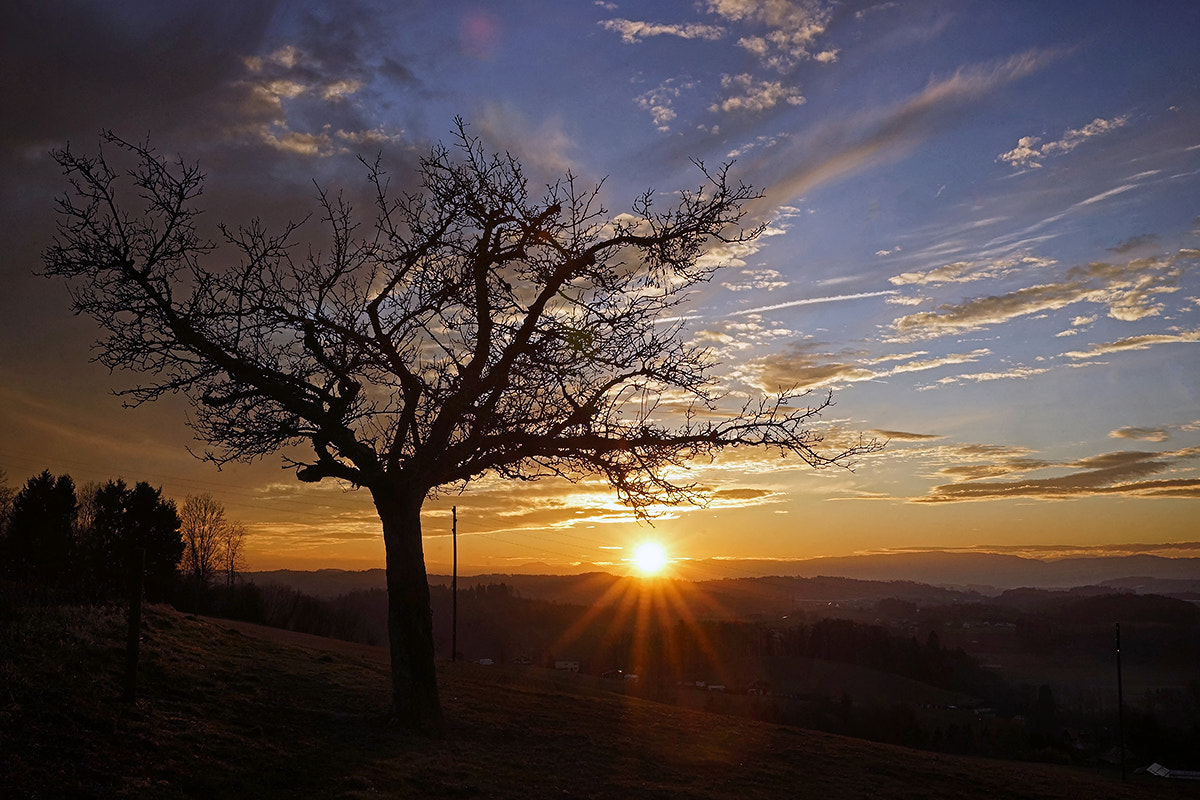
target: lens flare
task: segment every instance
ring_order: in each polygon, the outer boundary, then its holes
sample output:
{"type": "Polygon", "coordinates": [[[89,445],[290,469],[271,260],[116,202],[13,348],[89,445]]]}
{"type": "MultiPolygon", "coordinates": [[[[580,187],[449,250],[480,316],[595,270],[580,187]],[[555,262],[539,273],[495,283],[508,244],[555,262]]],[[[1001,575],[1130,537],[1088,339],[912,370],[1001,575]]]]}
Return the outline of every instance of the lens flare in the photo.
{"type": "Polygon", "coordinates": [[[654,542],[645,542],[639,546],[635,552],[633,561],[638,571],[645,575],[654,575],[660,572],[667,563],[666,553],[660,545],[654,542]]]}

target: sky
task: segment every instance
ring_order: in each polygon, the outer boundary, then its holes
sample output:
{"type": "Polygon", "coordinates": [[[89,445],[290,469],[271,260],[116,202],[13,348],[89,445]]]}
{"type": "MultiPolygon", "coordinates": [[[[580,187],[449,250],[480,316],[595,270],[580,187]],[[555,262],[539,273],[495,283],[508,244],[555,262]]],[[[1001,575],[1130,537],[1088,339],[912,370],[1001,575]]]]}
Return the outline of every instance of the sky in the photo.
{"type": "Polygon", "coordinates": [[[873,553],[955,549],[1028,555],[1200,554],[1200,3],[1189,2],[1031,2],[975,0],[840,3],[733,0],[628,3],[555,0],[496,2],[42,1],[0,6],[0,465],[14,489],[43,468],[87,481],[149,481],[173,498],[209,491],[247,528],[250,569],[383,566],[381,532],[367,493],[330,482],[302,486],[276,457],[218,469],[197,459],[182,397],[128,410],[114,393],[137,379],[90,362],[97,325],[72,313],[66,287],[37,275],[66,182],[48,152],[58,146],[93,153],[104,129],[199,163],[208,175],[204,203],[210,223],[301,220],[313,208],[317,187],[361,191],[366,173],[356,157],[379,157],[402,184],[435,141],[448,141],[457,115],[492,150],[515,154],[537,186],[570,172],[591,185],[603,180],[606,205],[619,214],[649,187],[665,197],[701,183],[695,164],[733,161],[732,174],[764,192],[747,211],[768,228],[754,243],[708,254],[728,265],[686,303],[687,336],[712,348],[731,401],[792,387],[835,396],[816,428],[832,446],[860,433],[889,441],[850,469],[817,470],[758,451],[733,451],[685,476],[710,490],[708,506],[665,509],[652,526],[637,523],[602,482],[510,484],[488,477],[425,504],[426,561],[431,573],[450,570],[452,508],[457,509],[459,572],[624,570],[640,541],[657,539],[677,565],[703,559],[713,578],[747,575],[740,563],[873,553]]]}

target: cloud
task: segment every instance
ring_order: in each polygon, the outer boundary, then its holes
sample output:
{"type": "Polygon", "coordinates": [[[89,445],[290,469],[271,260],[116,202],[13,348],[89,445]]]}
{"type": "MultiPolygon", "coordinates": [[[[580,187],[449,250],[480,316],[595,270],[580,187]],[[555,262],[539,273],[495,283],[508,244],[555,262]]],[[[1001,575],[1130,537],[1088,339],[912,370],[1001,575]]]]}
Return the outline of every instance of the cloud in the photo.
{"type": "Polygon", "coordinates": [[[1166,442],[1170,437],[1168,430],[1161,428],[1124,427],[1109,432],[1109,437],[1112,438],[1142,440],[1156,442],[1166,442]]]}
{"type": "Polygon", "coordinates": [[[1106,306],[1110,317],[1128,322],[1161,314],[1162,306],[1154,300],[1155,295],[1177,291],[1176,283],[1181,274],[1174,257],[1162,259],[1139,259],[1123,264],[1097,262],[1071,269],[1062,281],[1025,287],[1004,294],[970,299],[957,304],[946,304],[933,311],[926,311],[900,317],[894,323],[895,330],[906,337],[927,338],[1000,324],[1019,317],[1060,309],[1079,303],[1088,302],[1106,306]]]}
{"type": "Polygon", "coordinates": [[[821,352],[819,344],[811,342],[792,342],[783,351],[748,362],[739,374],[742,379],[760,390],[768,393],[795,387],[802,390],[886,378],[894,375],[927,371],[953,365],[975,362],[991,352],[985,348],[966,353],[950,354],[913,361],[913,355],[853,360],[821,352]],[[901,361],[888,369],[876,369],[873,365],[894,360],[901,361]]]}
{"type": "Polygon", "coordinates": [[[670,24],[652,23],[618,18],[618,19],[603,20],[598,24],[605,29],[620,34],[623,42],[630,44],[635,44],[654,36],[672,36],[684,39],[696,39],[714,41],[723,37],[727,33],[723,27],[696,23],[688,24],[670,24]]]}
{"type": "MultiPolygon", "coordinates": [[[[617,18],[605,19],[598,23],[602,29],[618,34],[626,44],[638,44],[659,36],[712,43],[735,35],[738,46],[753,57],[755,68],[768,70],[774,74],[768,78],[753,74],[751,70],[724,75],[721,80],[721,96],[708,104],[709,113],[765,112],[775,108],[804,104],[805,98],[799,87],[786,78],[800,62],[830,63],[837,60],[837,51],[819,44],[833,16],[833,7],[819,2],[796,3],[780,0],[748,2],[744,0],[711,0],[701,9],[716,20],[717,24],[697,22],[663,23],[617,18]]],[[[656,128],[666,133],[676,117],[674,86],[668,81],[636,98],[640,107],[651,112],[656,128]]]]}
{"type": "Polygon", "coordinates": [[[804,141],[798,141],[778,155],[779,163],[760,163],[760,170],[775,172],[781,176],[765,189],[765,198],[746,207],[750,215],[767,215],[771,207],[789,203],[820,185],[902,157],[968,107],[1007,83],[1029,76],[1044,66],[1054,55],[1048,52],[1029,51],[1004,60],[960,69],[950,77],[933,81],[920,93],[887,109],[865,113],[846,121],[829,123],[804,141]],[[797,158],[795,152],[804,152],[806,156],[797,158]]]}
{"type": "Polygon", "coordinates": [[[193,121],[202,121],[206,106],[225,107],[238,91],[229,84],[244,69],[239,55],[256,50],[264,39],[276,5],[272,0],[214,0],[210,3],[163,3],[150,0],[133,0],[121,3],[7,3],[0,31],[0,103],[5,117],[3,138],[6,144],[57,144],[68,138],[94,137],[101,126],[144,132],[152,126],[157,137],[166,129],[185,130],[193,121]]]}
{"type": "Polygon", "coordinates": [[[695,88],[695,83],[672,78],[665,81],[657,87],[641,94],[634,100],[638,107],[650,112],[657,129],[666,132],[670,130],[670,124],[676,117],[674,103],[685,91],[689,91],[695,88]]]}
{"type": "MultiPolygon", "coordinates": [[[[1040,479],[1026,478],[1009,481],[980,481],[980,477],[994,477],[988,470],[1003,470],[1017,465],[1002,462],[945,469],[941,473],[957,479],[955,483],[938,486],[914,502],[935,503],[1024,497],[1054,499],[1114,495],[1149,497],[1200,497],[1200,478],[1187,475],[1149,480],[1150,476],[1190,469],[1189,463],[1200,457],[1200,447],[1162,453],[1121,451],[1097,455],[1061,465],[1070,471],[1060,476],[1040,479]]],[[[1039,469],[1050,466],[1031,461],[1032,467],[1017,471],[1024,472],[1031,468],[1039,469]]]]}
{"type": "Polygon", "coordinates": [[[734,282],[727,281],[720,284],[726,289],[737,292],[756,290],[773,291],[788,287],[791,283],[779,271],[772,269],[761,269],[757,270],[743,269],[738,280],[734,282]]]}
{"type": "Polygon", "coordinates": [[[473,123],[488,146],[499,152],[507,152],[517,157],[533,183],[552,182],[567,173],[575,163],[572,155],[577,143],[567,131],[561,116],[549,113],[531,118],[506,104],[496,102],[486,105],[473,123]]]}
{"type": "Polygon", "coordinates": [[[833,15],[833,6],[817,2],[798,3],[782,0],[708,0],[708,10],[730,23],[740,23],[752,29],[747,35],[740,38],[738,44],[766,66],[782,72],[790,69],[801,61],[814,60],[821,63],[827,63],[837,60],[836,50],[820,46],[819,42],[825,33],[833,15]]]}
{"type": "Polygon", "coordinates": [[[1143,350],[1157,345],[1179,343],[1190,343],[1200,341],[1200,328],[1171,334],[1151,334],[1136,336],[1110,342],[1094,344],[1086,350],[1068,352],[1063,355],[1073,359],[1089,359],[1117,352],[1143,350]]]}
{"type": "Polygon", "coordinates": [[[854,362],[839,360],[818,350],[819,344],[793,341],[783,352],[752,361],[743,368],[739,376],[761,391],[772,393],[793,388],[802,389],[875,379],[879,373],[854,362]]]}
{"type": "Polygon", "coordinates": [[[1079,129],[1068,129],[1060,139],[1042,144],[1041,138],[1035,136],[1021,137],[1014,149],[998,156],[997,160],[1021,168],[1040,168],[1043,161],[1050,157],[1065,155],[1089,139],[1108,133],[1127,124],[1130,118],[1126,115],[1107,120],[1099,118],[1079,129]]]}
{"type": "Polygon", "coordinates": [[[880,429],[869,431],[874,435],[894,442],[909,441],[928,441],[937,440],[943,438],[941,435],[916,433],[903,431],[880,429]]]}
{"type": "Polygon", "coordinates": [[[1018,367],[1006,370],[964,374],[946,377],[937,381],[937,385],[942,386],[968,381],[979,383],[1001,380],[1025,379],[1048,372],[1048,368],[1018,367]]]}
{"type": "MultiPolygon", "coordinates": [[[[1026,265],[1029,261],[1025,259],[1019,259],[994,262],[981,265],[975,262],[965,261],[948,264],[923,272],[907,272],[889,278],[889,282],[896,286],[916,285],[921,286],[954,283],[966,283],[1002,277],[1010,273],[1018,267],[1026,265]]],[[[1036,261],[1037,266],[1047,266],[1046,262],[1036,261]]]]}
{"type": "Polygon", "coordinates": [[[782,81],[758,79],[749,74],[744,73],[736,75],[726,75],[722,77],[721,86],[727,93],[726,98],[709,106],[711,112],[735,113],[740,112],[759,112],[771,109],[782,103],[794,106],[802,105],[806,101],[799,89],[785,85],[782,81]]]}
{"type": "Polygon", "coordinates": [[[880,291],[802,299],[733,312],[728,316],[742,316],[806,305],[853,300],[893,295],[897,294],[897,290],[885,290],[880,291]]]}

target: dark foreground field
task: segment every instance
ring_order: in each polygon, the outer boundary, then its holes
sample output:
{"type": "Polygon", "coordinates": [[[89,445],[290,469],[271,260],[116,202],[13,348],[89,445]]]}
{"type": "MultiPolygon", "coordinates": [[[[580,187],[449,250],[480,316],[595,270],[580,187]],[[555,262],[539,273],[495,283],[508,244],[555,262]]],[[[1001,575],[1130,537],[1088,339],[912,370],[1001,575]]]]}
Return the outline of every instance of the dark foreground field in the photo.
{"type": "Polygon", "coordinates": [[[132,797],[481,798],[821,798],[1152,798],[1197,796],[1197,787],[1139,775],[1122,785],[1119,775],[931,754],[796,729],[677,709],[606,692],[571,676],[446,663],[440,673],[447,719],[445,739],[429,741],[386,726],[380,713],[387,701],[386,651],[221,621],[190,619],[168,610],[151,609],[145,617],[139,702],[132,705],[119,701],[123,663],[124,618],[117,612],[47,607],[0,619],[0,798],[132,797]]]}

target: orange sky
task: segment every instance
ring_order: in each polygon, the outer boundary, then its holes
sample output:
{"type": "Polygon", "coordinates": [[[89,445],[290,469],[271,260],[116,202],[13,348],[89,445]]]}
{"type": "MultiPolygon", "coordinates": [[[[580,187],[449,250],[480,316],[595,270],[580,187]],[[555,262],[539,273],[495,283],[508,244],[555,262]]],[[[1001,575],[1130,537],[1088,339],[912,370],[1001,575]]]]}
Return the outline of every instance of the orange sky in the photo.
{"type": "Polygon", "coordinates": [[[571,172],[588,186],[605,179],[605,201],[616,215],[649,186],[668,193],[697,182],[690,158],[736,162],[734,172],[766,193],[752,211],[770,224],[757,242],[710,253],[728,266],[686,305],[687,335],[713,350],[731,403],[785,386],[834,391],[836,404],[817,426],[834,445],[862,432],[891,442],[848,471],[812,469],[743,451],[694,468],[693,479],[713,493],[709,507],[670,510],[651,527],[635,522],[602,485],[479,483],[426,505],[427,561],[431,571],[449,571],[449,509],[457,504],[462,571],[621,567],[640,540],[657,537],[676,559],[725,558],[722,577],[737,576],[740,558],[788,559],[922,548],[991,549],[1038,554],[1142,551],[1195,556],[1200,503],[1200,171],[1200,5],[1064,4],[1048,7],[984,0],[925,6],[818,3],[765,7],[735,3],[630,5],[524,2],[465,12],[455,3],[425,8],[313,1],[298,4],[218,3],[221,13],[185,14],[187,3],[91,4],[66,19],[27,3],[0,19],[0,68],[21,78],[0,85],[7,134],[1,138],[0,463],[13,487],[46,468],[78,480],[147,480],[181,502],[188,493],[211,492],[251,529],[247,550],[251,569],[382,566],[380,529],[366,494],[335,485],[303,486],[275,458],[218,471],[196,459],[181,397],[129,411],[109,392],[138,380],[88,362],[97,327],[71,313],[66,289],[34,274],[53,233],[53,198],[66,187],[47,151],[68,141],[85,151],[103,128],[136,138],[150,130],[161,151],[199,160],[208,174],[208,220],[300,219],[311,210],[314,178],[329,188],[363,185],[357,154],[378,154],[400,175],[462,115],[489,148],[517,155],[537,182],[571,172]]]}

